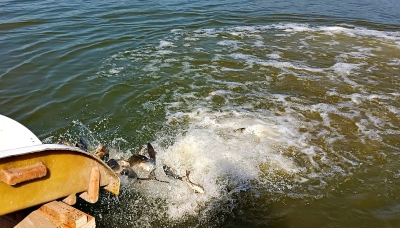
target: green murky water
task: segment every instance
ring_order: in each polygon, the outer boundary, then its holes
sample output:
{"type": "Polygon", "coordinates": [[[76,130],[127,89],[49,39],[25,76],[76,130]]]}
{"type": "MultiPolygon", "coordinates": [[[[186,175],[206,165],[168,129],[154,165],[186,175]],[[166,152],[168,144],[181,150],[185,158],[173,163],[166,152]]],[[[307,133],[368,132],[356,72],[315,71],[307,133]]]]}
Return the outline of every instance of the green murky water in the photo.
{"type": "Polygon", "coordinates": [[[195,194],[182,182],[131,182],[124,180],[124,187],[118,199],[105,193],[97,204],[91,206],[81,202],[77,205],[95,216],[99,227],[386,227],[397,227],[400,223],[400,139],[400,37],[399,2],[389,1],[358,1],[310,3],[306,1],[267,2],[224,1],[220,2],[204,1],[194,3],[183,1],[106,1],[94,2],[62,1],[3,1],[0,5],[0,113],[21,122],[43,140],[54,141],[61,137],[72,140],[81,137],[93,148],[101,141],[112,150],[113,156],[128,156],[149,140],[157,150],[157,177],[166,178],[160,167],[164,164],[174,167],[182,176],[186,170],[191,170],[191,179],[205,188],[206,195],[195,194]],[[241,133],[233,131],[242,127],[247,128],[241,133]]]}

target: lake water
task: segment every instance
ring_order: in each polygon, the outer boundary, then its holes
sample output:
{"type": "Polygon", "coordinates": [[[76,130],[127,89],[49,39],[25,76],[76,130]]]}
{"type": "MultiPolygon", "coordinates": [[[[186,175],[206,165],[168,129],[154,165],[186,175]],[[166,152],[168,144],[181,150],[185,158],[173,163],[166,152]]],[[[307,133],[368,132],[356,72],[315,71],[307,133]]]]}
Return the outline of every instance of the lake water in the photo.
{"type": "Polygon", "coordinates": [[[173,167],[181,175],[190,170],[190,179],[204,187],[206,194],[196,194],[183,182],[173,181],[169,184],[153,181],[134,182],[125,180],[120,196],[116,198],[104,192],[99,202],[93,205],[78,202],[78,207],[95,216],[99,227],[370,227],[400,227],[400,4],[399,0],[295,1],[175,1],[5,1],[0,2],[0,114],[13,118],[32,130],[42,141],[53,142],[60,138],[71,140],[83,138],[92,150],[100,141],[110,148],[114,157],[127,157],[147,142],[151,142],[157,152],[156,176],[160,179],[168,180],[162,170],[163,163],[173,167]],[[239,128],[246,128],[241,132],[234,132],[239,128]]]}

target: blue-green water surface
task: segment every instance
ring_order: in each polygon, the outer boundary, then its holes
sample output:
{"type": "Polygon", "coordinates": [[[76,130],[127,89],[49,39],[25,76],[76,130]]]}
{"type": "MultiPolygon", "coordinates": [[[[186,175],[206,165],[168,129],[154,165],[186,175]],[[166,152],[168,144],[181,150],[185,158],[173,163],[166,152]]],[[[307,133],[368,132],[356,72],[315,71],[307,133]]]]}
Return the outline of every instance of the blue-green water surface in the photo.
{"type": "Polygon", "coordinates": [[[60,137],[69,140],[84,139],[92,151],[100,142],[110,148],[112,157],[128,157],[142,145],[151,141],[157,152],[156,176],[160,179],[168,180],[162,170],[163,163],[172,167],[181,175],[190,170],[190,179],[204,187],[206,194],[196,194],[183,182],[132,181],[123,179],[123,188],[118,198],[103,192],[100,201],[92,206],[81,202],[77,206],[96,217],[97,227],[390,227],[399,227],[400,220],[400,2],[395,0],[297,1],[241,1],[237,0],[209,1],[5,1],[0,1],[0,113],[21,122],[45,142],[56,142],[60,137]],[[233,130],[244,127],[243,132],[233,130]]]}

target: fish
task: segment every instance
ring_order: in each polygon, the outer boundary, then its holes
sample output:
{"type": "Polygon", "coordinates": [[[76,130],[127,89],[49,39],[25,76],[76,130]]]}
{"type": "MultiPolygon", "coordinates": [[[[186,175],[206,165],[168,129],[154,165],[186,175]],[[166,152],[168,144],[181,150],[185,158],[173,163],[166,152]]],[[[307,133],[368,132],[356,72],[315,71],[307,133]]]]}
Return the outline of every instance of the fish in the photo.
{"type": "Polygon", "coordinates": [[[234,132],[237,133],[242,133],[247,129],[245,128],[237,128],[239,129],[235,129],[234,132]]]}
{"type": "MultiPolygon", "coordinates": [[[[155,169],[156,161],[156,153],[154,149],[150,143],[147,143],[147,152],[149,156],[149,157],[139,154],[135,154],[131,156],[128,160],[128,163],[129,161],[131,167],[134,166],[136,166],[148,172],[150,172],[154,170],[155,169]]],[[[141,147],[139,150],[139,153],[141,153],[141,147]]]]}
{"type": "Polygon", "coordinates": [[[148,172],[151,172],[155,167],[155,165],[154,160],[150,159],[143,155],[135,154],[136,155],[132,155],[128,160],[129,163],[131,167],[134,166],[136,166],[148,172]]]}
{"type": "Polygon", "coordinates": [[[80,138],[80,139],[76,141],[75,146],[76,147],[80,148],[81,150],[86,151],[88,150],[86,143],[80,138]]]}
{"type": "Polygon", "coordinates": [[[155,164],[151,161],[153,160],[149,160],[149,161],[142,162],[137,166],[139,167],[143,170],[148,171],[146,172],[150,172],[154,170],[155,168],[155,164]]]}
{"type": "Polygon", "coordinates": [[[69,146],[73,147],[73,146],[78,148],[82,150],[87,152],[88,149],[86,144],[81,138],[75,142],[75,144],[72,143],[68,141],[63,139],[64,138],[60,138],[57,142],[57,144],[69,146]]]}
{"type": "Polygon", "coordinates": [[[172,168],[166,165],[163,165],[163,169],[165,174],[170,178],[173,179],[177,179],[182,181],[183,177],[178,176],[175,172],[176,172],[175,169],[172,168]]]}
{"type": "Polygon", "coordinates": [[[109,159],[109,151],[101,142],[96,149],[94,153],[94,155],[104,161],[108,161],[109,159]]]}
{"type": "Polygon", "coordinates": [[[183,182],[184,180],[190,188],[196,193],[204,194],[205,192],[204,188],[201,186],[190,181],[189,177],[190,173],[190,171],[186,170],[186,177],[183,178],[183,182]]]}
{"type": "MultiPolygon", "coordinates": [[[[130,178],[134,178],[138,180],[155,180],[160,182],[169,183],[168,181],[163,181],[156,178],[155,171],[155,157],[156,153],[154,149],[150,143],[148,143],[148,148],[147,150],[150,158],[140,154],[135,154],[131,156],[127,161],[122,157],[119,159],[111,159],[106,161],[106,164],[118,175],[125,175],[130,178]],[[138,176],[132,168],[133,166],[137,166],[146,171],[150,173],[147,178],[139,178],[138,176]]],[[[100,158],[107,150],[101,143],[94,154],[100,158]]]]}
{"type": "Polygon", "coordinates": [[[129,163],[122,158],[118,159],[111,159],[107,161],[107,164],[116,174],[121,175],[125,175],[129,177],[130,178],[136,178],[138,177],[136,173],[130,168],[129,163]]]}
{"type": "Polygon", "coordinates": [[[122,158],[118,159],[111,159],[106,162],[106,163],[115,173],[120,174],[123,169],[126,168],[130,168],[129,163],[127,162],[122,158]]]}
{"type": "Polygon", "coordinates": [[[72,143],[61,138],[57,141],[57,144],[69,146],[71,146],[72,148],[73,144],[72,143]]]}
{"type": "MultiPolygon", "coordinates": [[[[167,181],[165,181],[157,179],[155,173],[156,157],[157,151],[156,153],[152,145],[148,142],[147,145],[147,152],[149,156],[149,158],[141,154],[133,155],[128,159],[128,162],[132,165],[136,165],[142,169],[148,172],[149,172],[149,174],[147,178],[138,178],[138,180],[153,180],[165,183],[170,183],[167,181]]],[[[139,148],[139,153],[143,152],[142,151],[142,147],[139,148]]]]}
{"type": "Polygon", "coordinates": [[[166,165],[163,165],[163,168],[164,172],[169,178],[174,179],[180,180],[186,182],[189,187],[196,193],[199,193],[204,194],[205,192],[204,188],[201,186],[190,181],[189,177],[190,173],[190,171],[186,170],[186,176],[184,177],[182,177],[176,174],[174,169],[166,165]]]}
{"type": "Polygon", "coordinates": [[[129,177],[127,178],[131,178],[134,179],[132,178],[141,179],[137,177],[139,176],[130,168],[125,168],[121,171],[120,175],[125,175],[129,177]]]}
{"type": "Polygon", "coordinates": [[[128,161],[130,164],[130,166],[132,166],[140,164],[142,162],[146,162],[150,160],[146,157],[146,156],[138,154],[135,154],[131,156],[128,160],[128,161]]]}
{"type": "Polygon", "coordinates": [[[167,181],[160,180],[156,178],[156,176],[154,172],[156,170],[152,170],[147,178],[136,178],[139,180],[153,180],[165,183],[169,183],[168,184],[170,183],[167,181]]]}

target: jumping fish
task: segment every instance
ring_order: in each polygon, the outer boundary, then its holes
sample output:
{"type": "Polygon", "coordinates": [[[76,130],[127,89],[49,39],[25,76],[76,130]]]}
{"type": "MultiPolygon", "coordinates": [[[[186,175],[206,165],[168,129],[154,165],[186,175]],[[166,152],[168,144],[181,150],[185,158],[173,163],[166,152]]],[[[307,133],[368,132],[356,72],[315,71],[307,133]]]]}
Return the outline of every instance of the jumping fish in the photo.
{"type": "Polygon", "coordinates": [[[131,156],[128,160],[128,162],[130,163],[130,167],[131,166],[137,165],[143,162],[147,162],[149,160],[146,156],[138,154],[135,154],[131,156]]]}
{"type": "Polygon", "coordinates": [[[129,163],[122,158],[118,159],[111,159],[107,161],[107,165],[117,174],[122,175],[126,175],[130,178],[137,178],[137,174],[130,168],[129,163]]]}
{"type": "Polygon", "coordinates": [[[57,141],[57,144],[69,146],[71,146],[72,148],[73,144],[72,143],[61,138],[57,141]]]}
{"type": "Polygon", "coordinates": [[[183,178],[183,180],[187,183],[189,187],[193,189],[195,193],[199,193],[204,194],[205,192],[204,188],[201,186],[190,181],[189,177],[190,173],[190,171],[186,170],[186,177],[183,178]]]}
{"type": "Polygon", "coordinates": [[[141,167],[141,168],[151,172],[152,171],[154,171],[156,163],[156,153],[153,147],[150,143],[147,143],[147,151],[149,155],[150,158],[147,162],[143,162],[138,165],[141,167]]]}
{"type": "Polygon", "coordinates": [[[195,193],[199,193],[204,194],[205,192],[204,188],[201,186],[190,181],[189,177],[190,173],[191,172],[187,170],[186,172],[186,176],[184,177],[180,177],[180,176],[176,174],[174,169],[166,165],[163,165],[163,169],[166,175],[172,179],[177,179],[183,181],[185,181],[190,188],[193,189],[195,193]]]}
{"type": "MultiPolygon", "coordinates": [[[[154,170],[155,169],[156,159],[156,153],[154,149],[150,143],[147,143],[147,153],[149,154],[149,158],[143,155],[139,154],[132,155],[128,160],[128,161],[130,164],[130,166],[135,166],[135,165],[148,172],[150,172],[154,170]]],[[[141,149],[138,150],[141,151],[141,149]]]]}
{"type": "MultiPolygon", "coordinates": [[[[155,180],[161,182],[168,183],[170,182],[159,180],[157,179],[155,173],[154,174],[155,168],[155,155],[156,153],[150,143],[148,143],[148,150],[149,158],[143,155],[137,154],[133,155],[127,160],[121,157],[120,159],[111,159],[106,161],[106,164],[118,175],[125,175],[130,178],[134,178],[138,180],[155,180]],[[147,178],[140,178],[131,167],[136,165],[145,170],[150,172],[147,178]]],[[[108,154],[108,150],[101,143],[96,150],[95,155],[103,160],[108,154]]]]}
{"type": "Polygon", "coordinates": [[[175,169],[172,168],[166,165],[163,165],[163,168],[164,172],[169,178],[174,179],[182,180],[183,178],[179,176],[175,173],[175,169]]]}
{"type": "Polygon", "coordinates": [[[118,159],[111,159],[107,161],[107,164],[116,174],[121,175],[125,175],[129,177],[130,178],[134,178],[138,180],[154,180],[162,182],[169,183],[169,182],[158,180],[155,176],[153,172],[150,173],[149,177],[145,178],[139,178],[137,174],[134,172],[130,166],[129,162],[125,160],[122,158],[118,159]]]}
{"type": "Polygon", "coordinates": [[[109,151],[101,142],[96,149],[94,153],[94,155],[104,161],[108,161],[109,159],[109,151]]]}
{"type": "Polygon", "coordinates": [[[84,151],[87,151],[87,146],[86,144],[81,138],[75,142],[75,144],[72,143],[68,141],[61,138],[57,141],[57,144],[59,144],[73,147],[73,146],[78,148],[84,151]]]}
{"type": "Polygon", "coordinates": [[[85,142],[80,138],[80,139],[76,141],[75,146],[76,147],[77,147],[84,151],[87,151],[87,146],[85,142]]]}

